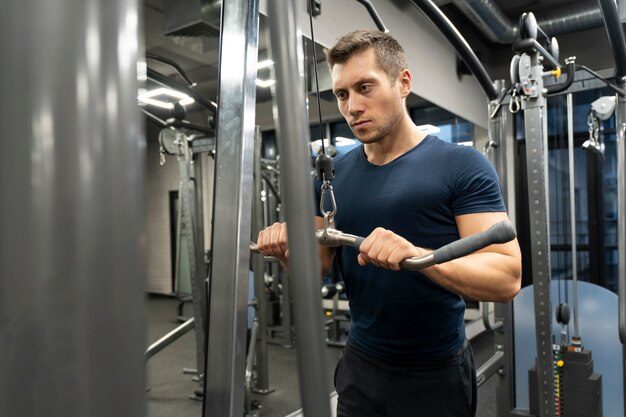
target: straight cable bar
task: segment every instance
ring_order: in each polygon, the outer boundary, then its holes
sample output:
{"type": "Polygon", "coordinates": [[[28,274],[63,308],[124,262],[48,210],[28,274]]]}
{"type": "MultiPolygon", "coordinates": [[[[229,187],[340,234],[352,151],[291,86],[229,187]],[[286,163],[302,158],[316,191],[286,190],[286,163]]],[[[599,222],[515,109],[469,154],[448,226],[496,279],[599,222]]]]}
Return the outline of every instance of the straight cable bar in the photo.
{"type": "MultiPolygon", "coordinates": [[[[408,270],[418,270],[449,261],[468,255],[493,244],[505,243],[512,240],[516,237],[516,233],[512,225],[509,221],[502,221],[495,224],[485,231],[466,237],[450,243],[424,256],[407,258],[400,263],[401,267],[408,270]]],[[[365,238],[343,232],[330,228],[318,230],[316,233],[317,240],[320,245],[329,247],[348,246],[355,248],[358,251],[365,238]]],[[[250,244],[250,250],[254,252],[258,252],[256,244],[250,244]]]]}

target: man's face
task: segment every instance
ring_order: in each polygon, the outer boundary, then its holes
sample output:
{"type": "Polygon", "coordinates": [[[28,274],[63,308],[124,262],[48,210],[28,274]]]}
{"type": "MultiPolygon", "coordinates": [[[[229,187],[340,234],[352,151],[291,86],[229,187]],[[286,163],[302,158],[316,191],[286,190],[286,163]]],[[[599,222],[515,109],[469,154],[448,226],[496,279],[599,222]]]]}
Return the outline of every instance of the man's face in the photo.
{"type": "Polygon", "coordinates": [[[375,143],[386,137],[402,117],[404,112],[402,85],[398,80],[390,81],[388,75],[378,64],[374,50],[370,48],[351,57],[346,63],[334,65],[331,72],[334,93],[337,99],[339,110],[349,124],[356,138],[363,143],[375,143]]]}

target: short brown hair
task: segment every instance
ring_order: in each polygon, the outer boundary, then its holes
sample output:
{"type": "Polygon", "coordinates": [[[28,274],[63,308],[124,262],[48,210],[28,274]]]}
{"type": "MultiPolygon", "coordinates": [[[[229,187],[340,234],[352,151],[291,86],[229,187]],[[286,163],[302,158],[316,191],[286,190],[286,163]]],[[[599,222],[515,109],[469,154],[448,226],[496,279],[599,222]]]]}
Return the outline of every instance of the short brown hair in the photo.
{"type": "Polygon", "coordinates": [[[396,39],[385,33],[375,30],[359,30],[347,34],[340,38],[338,42],[330,49],[325,49],[328,64],[330,69],[336,64],[345,64],[351,57],[368,49],[373,48],[376,54],[379,66],[386,72],[390,80],[395,81],[401,71],[408,68],[408,64],[406,54],[396,39]]]}

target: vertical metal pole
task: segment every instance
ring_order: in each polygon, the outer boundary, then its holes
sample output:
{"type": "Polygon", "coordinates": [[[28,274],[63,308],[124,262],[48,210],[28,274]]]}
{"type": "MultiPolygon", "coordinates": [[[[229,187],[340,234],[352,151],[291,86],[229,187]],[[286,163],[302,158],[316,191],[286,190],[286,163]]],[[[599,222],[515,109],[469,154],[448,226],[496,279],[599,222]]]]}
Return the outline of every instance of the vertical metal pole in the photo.
{"type": "Polygon", "coordinates": [[[496,415],[501,416],[509,415],[514,406],[515,390],[514,384],[515,380],[514,355],[513,330],[513,302],[507,303],[494,303],[494,321],[504,323],[501,327],[497,329],[494,338],[496,347],[496,351],[501,351],[505,353],[503,371],[496,380],[496,415]]]}
{"type": "MultiPolygon", "coordinates": [[[[507,207],[509,206],[508,195],[508,174],[506,161],[508,144],[507,141],[507,118],[508,112],[506,111],[506,107],[503,107],[499,113],[498,118],[498,122],[496,126],[498,138],[499,138],[498,161],[498,165],[499,169],[498,172],[502,188],[504,200],[507,207]]],[[[505,89],[505,80],[496,80],[495,83],[496,88],[499,94],[505,89]]]]}
{"type": "MultiPolygon", "coordinates": [[[[507,112],[503,106],[495,113],[494,117],[489,120],[488,131],[488,139],[495,144],[494,148],[490,149],[488,157],[498,174],[503,191],[503,195],[506,204],[507,192],[506,147],[506,120],[507,112]]],[[[505,87],[505,80],[497,80],[494,82],[497,93],[501,94],[505,87]]],[[[490,115],[497,109],[498,103],[497,99],[489,102],[488,113],[490,115]]]]}
{"type": "Polygon", "coordinates": [[[242,417],[244,410],[244,388],[250,252],[252,175],[254,135],[259,16],[258,9],[258,0],[223,0],[222,8],[220,51],[219,94],[213,217],[212,252],[208,314],[208,345],[206,361],[204,406],[203,415],[207,417],[242,417]]]}
{"type": "Polygon", "coordinates": [[[574,149],[573,109],[573,104],[572,95],[570,92],[567,96],[567,109],[568,131],[568,148],[569,170],[570,211],[571,246],[572,258],[573,303],[574,327],[574,338],[579,339],[578,314],[578,278],[577,273],[576,222],[575,199],[575,172],[574,149]]]}
{"type": "Polygon", "coordinates": [[[284,347],[292,347],[294,343],[294,320],[292,296],[293,292],[291,282],[291,278],[288,272],[284,270],[281,266],[278,265],[278,273],[279,280],[282,286],[282,317],[281,321],[282,343],[284,347]]]}
{"type": "Polygon", "coordinates": [[[144,372],[145,314],[140,249],[145,143],[137,106],[137,57],[141,46],[138,2],[134,0],[6,0],[0,14],[0,52],[4,64],[0,66],[0,118],[6,150],[0,153],[0,350],[0,416],[101,417],[116,415],[145,416],[144,372]]]}
{"type": "MultiPolygon", "coordinates": [[[[626,165],[626,97],[618,95],[617,99],[616,118],[617,144],[617,181],[618,211],[617,215],[618,219],[618,272],[619,316],[619,336],[623,347],[622,350],[623,353],[622,360],[624,380],[624,394],[623,398],[625,402],[624,410],[626,416],[626,181],[625,177],[626,165]]],[[[619,85],[620,88],[626,88],[626,78],[621,78],[619,85]]]]}
{"type": "MultiPolygon", "coordinates": [[[[258,336],[258,342],[256,346],[257,380],[255,391],[265,393],[269,391],[268,355],[267,346],[267,328],[268,300],[266,295],[265,280],[265,262],[262,255],[258,254],[253,256],[254,287],[256,302],[256,315],[258,322],[259,329],[258,336]]],[[[258,125],[255,132],[254,163],[254,183],[253,220],[254,224],[252,236],[252,241],[255,241],[259,231],[264,227],[263,216],[263,203],[261,199],[262,184],[261,161],[261,153],[262,137],[258,125]]]]}
{"type": "Polygon", "coordinates": [[[543,68],[538,61],[538,54],[534,52],[531,56],[531,79],[535,80],[534,94],[525,97],[523,102],[526,138],[526,154],[531,245],[531,254],[533,273],[537,362],[538,393],[540,417],[553,417],[555,412],[553,393],[552,335],[551,325],[552,319],[550,300],[550,270],[548,222],[547,187],[545,173],[545,161],[548,157],[548,150],[544,142],[544,114],[545,100],[542,94],[543,86],[542,74],[543,68]]]}
{"type": "Polygon", "coordinates": [[[299,0],[282,1],[273,0],[268,3],[272,54],[276,65],[276,96],[279,121],[277,132],[281,154],[281,177],[288,233],[290,256],[290,268],[293,279],[296,333],[300,390],[304,413],[307,417],[330,417],[328,379],[325,373],[326,363],[324,356],[324,334],[319,292],[320,286],[320,274],[317,245],[314,235],[314,206],[306,147],[309,135],[305,105],[303,77],[304,71],[302,45],[297,20],[299,13],[299,0]]]}
{"type": "MultiPolygon", "coordinates": [[[[513,408],[514,388],[513,345],[512,302],[507,303],[494,303],[494,322],[504,324],[497,329],[494,336],[495,350],[505,352],[503,371],[496,380],[496,415],[501,416],[508,415],[513,408]]],[[[502,186],[505,203],[508,208],[507,177],[507,166],[506,162],[507,146],[507,114],[506,107],[502,107],[490,121],[488,128],[489,139],[498,145],[493,151],[491,161],[497,171],[502,186]]],[[[500,94],[505,87],[505,80],[495,80],[496,91],[500,94]]],[[[492,114],[496,110],[497,100],[492,100],[489,105],[488,114],[492,114]]],[[[483,308],[487,308],[488,304],[484,303],[483,308]]]]}
{"type": "Polygon", "coordinates": [[[543,98],[542,113],[541,113],[543,149],[545,153],[543,157],[543,163],[545,191],[545,208],[548,225],[548,234],[546,235],[547,243],[547,247],[550,248],[550,198],[550,193],[549,186],[550,188],[549,173],[549,152],[548,129],[548,117],[547,102],[546,98],[543,98]]]}
{"type": "Polygon", "coordinates": [[[182,131],[177,131],[177,139],[183,144],[178,157],[180,179],[179,195],[181,215],[180,233],[185,233],[190,282],[192,297],[193,315],[195,319],[194,329],[196,341],[196,374],[200,377],[204,371],[206,314],[206,272],[203,254],[203,236],[199,223],[202,210],[198,210],[198,188],[194,174],[193,155],[190,148],[188,138],[182,131]]]}

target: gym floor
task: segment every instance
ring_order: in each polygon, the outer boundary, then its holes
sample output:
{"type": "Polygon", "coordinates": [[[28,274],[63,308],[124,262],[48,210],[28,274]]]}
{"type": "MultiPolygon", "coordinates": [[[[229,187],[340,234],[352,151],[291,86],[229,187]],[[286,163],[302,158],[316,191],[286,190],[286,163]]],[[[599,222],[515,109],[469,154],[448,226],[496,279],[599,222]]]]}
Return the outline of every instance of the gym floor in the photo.
{"type": "MultiPolygon", "coordinates": [[[[149,360],[146,378],[149,389],[146,393],[148,417],[200,417],[202,413],[202,403],[189,398],[198,387],[198,383],[191,380],[191,376],[182,372],[183,368],[195,368],[195,337],[193,332],[189,332],[149,360]]],[[[268,345],[270,388],[275,390],[267,395],[254,395],[261,405],[260,414],[263,417],[283,417],[301,408],[298,386],[296,349],[272,345],[268,345]]],[[[149,296],[147,300],[148,322],[147,346],[177,326],[177,309],[178,302],[175,298],[163,296],[149,296]]],[[[495,417],[495,380],[489,380],[479,389],[477,417],[495,417]]],[[[487,333],[473,339],[472,344],[478,366],[482,365],[494,352],[493,334],[487,333]]],[[[341,347],[327,347],[328,372],[329,377],[328,386],[332,388],[332,377],[335,365],[341,355],[341,347]]]]}

